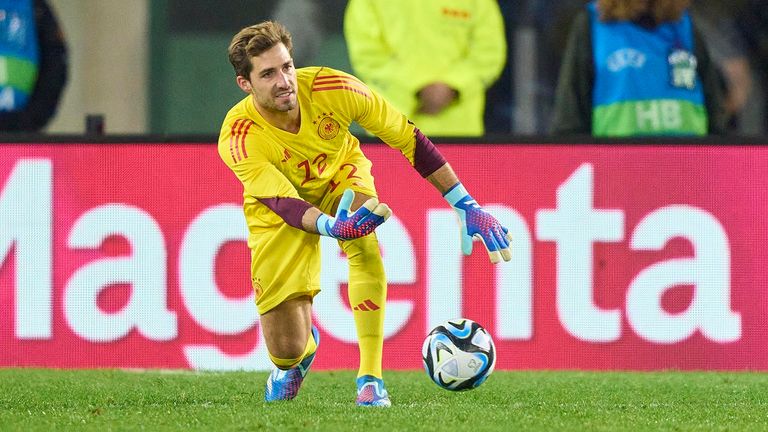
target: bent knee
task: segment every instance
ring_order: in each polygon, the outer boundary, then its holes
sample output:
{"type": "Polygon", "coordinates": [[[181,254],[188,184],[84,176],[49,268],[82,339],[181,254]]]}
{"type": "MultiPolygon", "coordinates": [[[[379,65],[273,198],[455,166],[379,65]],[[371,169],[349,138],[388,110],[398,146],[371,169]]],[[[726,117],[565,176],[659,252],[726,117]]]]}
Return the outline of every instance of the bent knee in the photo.
{"type": "Polygon", "coordinates": [[[276,366],[281,369],[289,369],[294,367],[300,363],[303,358],[306,348],[306,340],[302,343],[298,339],[294,340],[285,340],[277,346],[270,347],[273,349],[268,349],[269,357],[276,366]]]}

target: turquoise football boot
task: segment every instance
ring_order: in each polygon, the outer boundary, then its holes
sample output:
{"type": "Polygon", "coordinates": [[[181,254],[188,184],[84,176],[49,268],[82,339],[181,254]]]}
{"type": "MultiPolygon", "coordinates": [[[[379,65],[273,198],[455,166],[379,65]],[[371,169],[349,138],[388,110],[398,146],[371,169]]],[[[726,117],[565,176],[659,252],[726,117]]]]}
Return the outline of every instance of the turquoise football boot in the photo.
{"type": "Polygon", "coordinates": [[[391,403],[389,396],[384,384],[383,380],[370,375],[365,375],[358,378],[356,382],[357,386],[357,392],[356,405],[361,406],[390,407],[391,403]]]}
{"type": "MultiPolygon", "coordinates": [[[[265,401],[269,402],[283,400],[290,400],[296,397],[301,385],[311,366],[315,357],[316,352],[304,358],[296,367],[286,370],[274,368],[267,380],[265,392],[265,401]]],[[[314,325],[312,328],[312,335],[319,349],[320,337],[317,329],[314,325]]]]}

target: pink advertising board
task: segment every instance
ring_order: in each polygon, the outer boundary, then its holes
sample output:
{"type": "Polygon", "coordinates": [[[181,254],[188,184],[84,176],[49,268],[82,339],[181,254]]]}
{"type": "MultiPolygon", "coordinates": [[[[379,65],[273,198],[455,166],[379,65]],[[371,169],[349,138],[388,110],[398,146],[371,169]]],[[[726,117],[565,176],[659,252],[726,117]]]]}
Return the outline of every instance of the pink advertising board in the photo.
{"type": "MultiPolygon", "coordinates": [[[[420,347],[425,334],[438,322],[460,316],[478,321],[495,337],[499,369],[663,369],[768,370],[768,257],[764,248],[768,237],[768,146],[647,145],[445,145],[439,146],[475,199],[513,231],[513,261],[493,266],[477,242],[472,256],[461,256],[455,216],[439,194],[410,167],[397,151],[371,143],[363,148],[373,163],[380,199],[391,206],[395,216],[378,230],[389,281],[384,366],[390,369],[420,369],[420,347]]],[[[251,292],[241,187],[210,144],[129,143],[121,144],[40,144],[0,144],[0,367],[256,369],[270,368],[251,292]]],[[[322,289],[315,302],[315,319],[323,338],[316,366],[322,369],[357,368],[357,353],[352,316],[346,301],[346,263],[335,242],[323,240],[322,289]]]]}

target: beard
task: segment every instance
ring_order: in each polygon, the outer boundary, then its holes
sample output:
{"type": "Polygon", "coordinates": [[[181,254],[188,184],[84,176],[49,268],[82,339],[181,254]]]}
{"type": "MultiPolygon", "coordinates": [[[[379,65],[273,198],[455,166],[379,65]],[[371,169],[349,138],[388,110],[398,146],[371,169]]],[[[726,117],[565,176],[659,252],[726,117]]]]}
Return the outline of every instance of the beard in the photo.
{"type": "Polygon", "coordinates": [[[259,95],[254,92],[253,94],[258,104],[268,110],[282,112],[287,112],[297,108],[297,96],[295,90],[292,86],[290,89],[281,89],[271,93],[267,96],[259,95]],[[286,98],[279,98],[275,96],[288,90],[292,90],[292,93],[286,98]]]}

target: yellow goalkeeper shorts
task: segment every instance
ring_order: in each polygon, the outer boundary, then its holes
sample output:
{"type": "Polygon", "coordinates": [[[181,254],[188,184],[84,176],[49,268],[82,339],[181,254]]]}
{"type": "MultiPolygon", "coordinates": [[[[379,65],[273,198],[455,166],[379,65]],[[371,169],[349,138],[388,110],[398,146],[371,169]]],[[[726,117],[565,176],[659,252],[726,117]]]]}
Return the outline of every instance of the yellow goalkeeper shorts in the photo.
{"type": "MultiPolygon", "coordinates": [[[[251,277],[259,314],[263,314],[285,301],[302,296],[314,297],[320,290],[320,255],[319,236],[282,223],[274,228],[251,234],[249,241],[251,248],[251,277]]],[[[371,171],[371,162],[358,150],[345,162],[330,184],[318,207],[321,211],[330,214],[346,188],[372,196],[377,196],[371,171]]]]}

